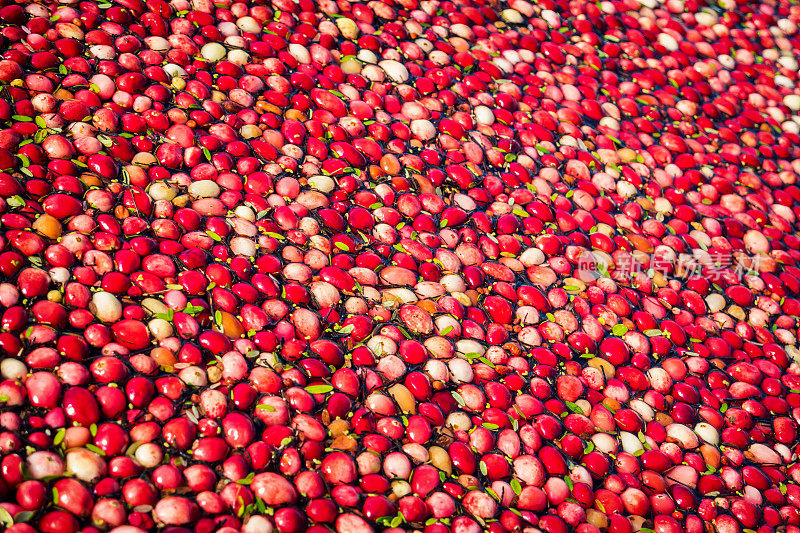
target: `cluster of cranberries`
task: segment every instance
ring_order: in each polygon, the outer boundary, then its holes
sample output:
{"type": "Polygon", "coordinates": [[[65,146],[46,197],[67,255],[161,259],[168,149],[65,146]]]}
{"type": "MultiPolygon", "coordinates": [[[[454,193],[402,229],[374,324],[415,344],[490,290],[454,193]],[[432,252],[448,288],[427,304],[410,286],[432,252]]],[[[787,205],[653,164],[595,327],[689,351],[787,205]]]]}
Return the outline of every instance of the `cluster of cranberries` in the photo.
{"type": "Polygon", "coordinates": [[[406,532],[443,533],[800,533],[800,350],[797,345],[800,310],[800,7],[787,0],[362,0],[41,0],[0,0],[0,525],[10,533],[406,532]]]}

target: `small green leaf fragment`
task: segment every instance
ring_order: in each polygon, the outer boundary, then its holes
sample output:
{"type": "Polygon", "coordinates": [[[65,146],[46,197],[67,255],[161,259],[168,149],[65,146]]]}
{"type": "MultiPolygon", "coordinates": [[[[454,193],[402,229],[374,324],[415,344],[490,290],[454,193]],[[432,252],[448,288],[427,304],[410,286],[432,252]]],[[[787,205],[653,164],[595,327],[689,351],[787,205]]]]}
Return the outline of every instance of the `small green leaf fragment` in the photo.
{"type": "Polygon", "coordinates": [[[94,452],[101,456],[105,456],[106,455],[104,451],[98,447],[94,445],[90,444],[86,444],[85,447],[89,450],[94,452]]]}
{"type": "Polygon", "coordinates": [[[313,385],[305,387],[306,392],[310,394],[326,394],[333,391],[335,389],[331,385],[323,384],[313,385]]]}
{"type": "Polygon", "coordinates": [[[462,406],[466,405],[466,403],[463,397],[457,392],[455,391],[451,392],[451,393],[453,397],[460,406],[462,406]]]}
{"type": "Polygon", "coordinates": [[[255,476],[255,472],[251,472],[244,478],[240,479],[237,483],[243,485],[250,485],[255,476]]]}
{"type": "Polygon", "coordinates": [[[65,428],[60,428],[54,437],[53,442],[54,445],[57,446],[61,444],[65,438],[66,430],[65,428]]]}
{"type": "Polygon", "coordinates": [[[569,401],[565,402],[565,404],[568,409],[574,413],[584,415],[583,411],[580,406],[573,402],[569,401]]]}
{"type": "Polygon", "coordinates": [[[618,324],[612,327],[612,334],[616,336],[621,337],[628,333],[628,327],[623,324],[618,324]]]}
{"type": "Polygon", "coordinates": [[[7,528],[11,528],[14,524],[13,518],[9,512],[4,508],[0,507],[0,524],[4,525],[7,528]]]}

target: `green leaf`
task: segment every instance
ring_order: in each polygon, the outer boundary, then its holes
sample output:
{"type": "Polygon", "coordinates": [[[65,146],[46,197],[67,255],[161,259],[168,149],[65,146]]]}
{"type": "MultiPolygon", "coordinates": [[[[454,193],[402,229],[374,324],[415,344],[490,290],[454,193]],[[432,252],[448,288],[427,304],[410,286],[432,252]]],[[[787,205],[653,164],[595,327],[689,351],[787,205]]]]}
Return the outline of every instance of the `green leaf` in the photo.
{"type": "Polygon", "coordinates": [[[488,474],[488,468],[486,464],[482,459],[479,464],[481,473],[485,476],[488,474]]]}
{"type": "Polygon", "coordinates": [[[491,367],[491,368],[495,368],[496,365],[485,357],[479,357],[478,360],[491,367]]]}
{"type": "Polygon", "coordinates": [[[600,512],[605,513],[605,509],[604,506],[600,500],[595,500],[595,504],[597,508],[600,512]]]}
{"type": "Polygon", "coordinates": [[[616,324],[612,329],[612,334],[616,336],[622,337],[623,336],[628,332],[628,327],[623,324],[616,324]]]}
{"type": "Polygon", "coordinates": [[[63,441],[65,437],[66,432],[66,428],[60,428],[54,437],[53,444],[56,446],[60,445],[63,441]]]}
{"type": "Polygon", "coordinates": [[[8,511],[4,508],[0,507],[0,524],[4,525],[7,528],[11,528],[14,524],[13,518],[8,511]]]}
{"type": "Polygon", "coordinates": [[[203,146],[202,151],[204,155],[208,161],[211,161],[212,157],[212,155],[209,149],[203,146]]]}
{"type": "Polygon", "coordinates": [[[95,424],[91,424],[90,428],[90,433],[92,436],[96,436],[97,434],[97,425],[95,424]]]}
{"type": "Polygon", "coordinates": [[[277,409],[273,406],[265,404],[260,404],[256,406],[256,409],[263,410],[269,412],[273,412],[277,409]]]}
{"type": "Polygon", "coordinates": [[[337,242],[334,243],[335,247],[345,252],[349,252],[351,250],[350,249],[346,244],[337,241],[337,242]]]}
{"type": "Polygon", "coordinates": [[[649,337],[652,337],[663,336],[663,332],[661,330],[657,329],[650,329],[652,330],[648,330],[644,331],[645,335],[649,337]]]}
{"type": "Polygon", "coordinates": [[[9,396],[4,394],[0,394],[0,402],[8,402],[10,398],[9,396]]]}
{"type": "Polygon", "coordinates": [[[499,429],[500,426],[499,425],[487,422],[485,422],[481,424],[484,428],[491,430],[495,430],[499,429]]]}
{"type": "Polygon", "coordinates": [[[101,91],[100,87],[95,84],[90,84],[89,86],[89,90],[93,92],[98,93],[101,91]]]}
{"type": "Polygon", "coordinates": [[[170,309],[168,309],[167,313],[156,313],[154,314],[154,318],[162,319],[169,322],[173,320],[174,316],[174,310],[170,309]]]}
{"type": "Polygon", "coordinates": [[[219,325],[220,323],[221,325],[222,318],[222,314],[220,310],[217,310],[214,315],[215,322],[219,325]]]}
{"type": "Polygon", "coordinates": [[[584,448],[583,453],[586,454],[591,453],[595,448],[595,447],[594,443],[590,441],[587,444],[584,448]]]}
{"type": "Polygon", "coordinates": [[[108,148],[114,145],[114,140],[109,137],[105,135],[98,135],[98,139],[101,143],[104,146],[108,148]]]}
{"type": "Polygon", "coordinates": [[[574,484],[572,480],[569,476],[565,476],[564,480],[570,490],[572,490],[574,486],[574,484]]]}
{"type": "Polygon", "coordinates": [[[457,392],[452,390],[451,394],[456,401],[460,406],[464,406],[466,403],[463,397],[457,392]]]}
{"type": "Polygon", "coordinates": [[[20,115],[12,115],[12,120],[19,122],[32,122],[33,118],[28,116],[20,115]]]}
{"type": "Polygon", "coordinates": [[[352,324],[348,325],[343,327],[339,327],[337,326],[334,328],[336,332],[343,335],[347,335],[351,334],[354,330],[356,325],[352,324]]]}
{"type": "Polygon", "coordinates": [[[46,128],[47,124],[45,120],[40,116],[36,116],[34,119],[35,124],[40,128],[46,128]]]}
{"type": "Polygon", "coordinates": [[[209,237],[216,241],[221,241],[222,239],[219,235],[212,231],[208,230],[206,232],[209,237]]]}
{"type": "Polygon", "coordinates": [[[448,334],[452,331],[453,331],[453,326],[448,326],[441,330],[440,335],[443,336],[444,336],[448,334]]]}
{"type": "Polygon", "coordinates": [[[512,213],[516,215],[521,217],[526,218],[531,216],[528,212],[523,209],[522,209],[517,208],[512,210],[512,213]]]}
{"type": "Polygon", "coordinates": [[[520,482],[515,478],[513,478],[510,483],[510,485],[515,494],[518,495],[521,493],[522,489],[520,482]]]}
{"type": "Polygon", "coordinates": [[[101,456],[105,456],[106,455],[104,451],[96,446],[91,444],[86,444],[85,447],[89,450],[94,452],[101,456]]]}
{"type": "Polygon", "coordinates": [[[536,145],[535,148],[540,154],[550,154],[551,152],[547,149],[539,145],[536,145]]]}
{"type": "Polygon", "coordinates": [[[237,483],[243,485],[250,485],[255,475],[255,472],[251,472],[244,478],[240,479],[237,483]]]}
{"type": "Polygon", "coordinates": [[[390,527],[396,528],[400,526],[403,522],[403,518],[402,514],[398,514],[398,516],[394,517],[391,521],[390,525],[392,526],[390,527]]]}
{"type": "Polygon", "coordinates": [[[562,288],[567,291],[580,291],[580,287],[571,285],[566,285],[562,288]]]}
{"type": "MultiPolygon", "coordinates": [[[[198,313],[203,311],[205,309],[201,306],[196,306],[189,304],[188,304],[186,308],[183,311],[183,312],[192,316],[198,313]]],[[[181,287],[182,289],[182,286],[178,286],[181,287]]]]}
{"type": "Polygon", "coordinates": [[[568,409],[574,413],[583,415],[584,414],[582,409],[575,403],[570,401],[566,401],[565,405],[568,409]]]}
{"type": "Polygon", "coordinates": [[[59,494],[58,490],[54,487],[53,486],[52,491],[53,503],[57,505],[58,505],[59,498],[59,494]]]}
{"type": "Polygon", "coordinates": [[[132,456],[135,452],[143,443],[144,442],[139,442],[137,441],[128,446],[128,447],[125,452],[125,455],[132,456]]]}
{"type": "Polygon", "coordinates": [[[326,394],[333,391],[335,389],[331,385],[323,384],[313,385],[305,387],[306,392],[310,394],[326,394]]]}
{"type": "Polygon", "coordinates": [[[285,240],[285,236],[276,233],[270,232],[266,232],[266,236],[274,238],[278,240],[285,240]]]}

